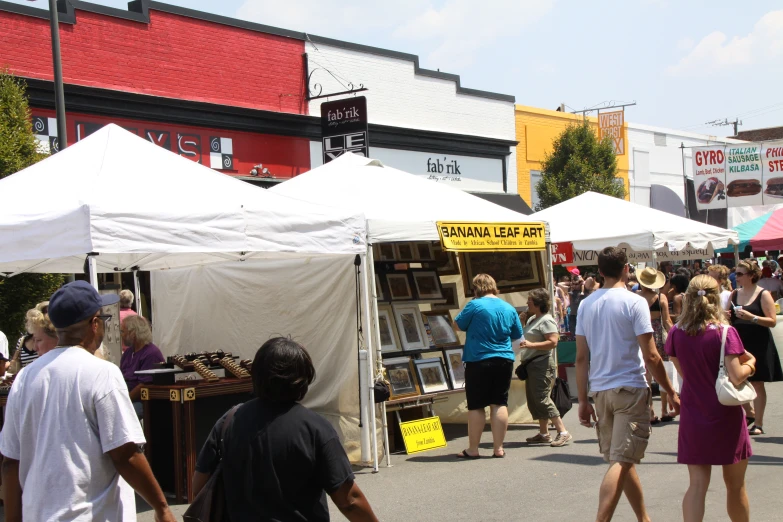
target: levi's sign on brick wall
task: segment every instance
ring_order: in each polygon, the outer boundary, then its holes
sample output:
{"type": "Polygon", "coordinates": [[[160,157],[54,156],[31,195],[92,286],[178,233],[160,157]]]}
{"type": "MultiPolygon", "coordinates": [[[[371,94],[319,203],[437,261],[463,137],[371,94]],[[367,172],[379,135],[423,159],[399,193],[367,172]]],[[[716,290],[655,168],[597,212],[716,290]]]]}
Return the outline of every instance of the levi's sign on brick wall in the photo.
{"type": "Polygon", "coordinates": [[[441,242],[442,248],[447,251],[467,252],[476,251],[532,251],[544,250],[546,246],[545,231],[545,223],[484,223],[440,222],[436,223],[441,242]]]}
{"type": "Polygon", "coordinates": [[[358,96],[321,104],[321,122],[322,128],[323,162],[325,164],[347,152],[353,152],[369,158],[367,106],[366,97],[358,96]]]}

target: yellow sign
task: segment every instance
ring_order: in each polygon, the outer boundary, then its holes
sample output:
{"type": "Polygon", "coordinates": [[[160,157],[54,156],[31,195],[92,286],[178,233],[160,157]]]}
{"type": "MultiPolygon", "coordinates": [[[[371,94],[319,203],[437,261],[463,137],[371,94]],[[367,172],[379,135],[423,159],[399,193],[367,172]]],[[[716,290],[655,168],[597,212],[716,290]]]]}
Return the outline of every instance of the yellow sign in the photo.
{"type": "Polygon", "coordinates": [[[467,252],[482,251],[528,251],[545,250],[545,224],[540,222],[530,223],[474,223],[452,222],[436,222],[443,249],[447,251],[467,252]]]}
{"type": "Polygon", "coordinates": [[[447,444],[439,417],[430,417],[428,418],[401,423],[400,426],[404,441],[407,453],[410,454],[445,447],[447,444]]]}

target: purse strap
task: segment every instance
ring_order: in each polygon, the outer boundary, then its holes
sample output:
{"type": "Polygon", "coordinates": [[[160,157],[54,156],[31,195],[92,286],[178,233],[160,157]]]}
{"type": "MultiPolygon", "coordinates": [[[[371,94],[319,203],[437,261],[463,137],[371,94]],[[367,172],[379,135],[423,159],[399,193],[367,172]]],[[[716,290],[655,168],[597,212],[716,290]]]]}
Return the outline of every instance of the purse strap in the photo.
{"type": "Polygon", "coordinates": [[[721,349],[719,365],[719,372],[724,371],[725,359],[725,346],[727,338],[728,326],[726,325],[722,325],[722,332],[721,349]]]}

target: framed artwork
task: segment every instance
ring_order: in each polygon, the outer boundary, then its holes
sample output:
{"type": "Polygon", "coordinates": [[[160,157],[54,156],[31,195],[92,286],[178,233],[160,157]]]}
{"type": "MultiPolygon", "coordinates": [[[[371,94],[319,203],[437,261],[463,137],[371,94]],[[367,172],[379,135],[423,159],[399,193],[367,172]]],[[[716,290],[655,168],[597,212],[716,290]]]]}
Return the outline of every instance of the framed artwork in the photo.
{"type": "Polygon", "coordinates": [[[410,357],[397,357],[395,358],[384,359],[383,364],[386,370],[387,377],[390,383],[391,391],[390,401],[409,396],[421,395],[419,386],[414,375],[414,369],[412,361],[410,357]]]}
{"type": "Polygon", "coordinates": [[[377,245],[378,247],[378,252],[377,261],[395,261],[395,249],[393,244],[389,243],[381,243],[377,245]]]}
{"type": "Polygon", "coordinates": [[[413,299],[413,294],[407,272],[400,272],[398,273],[387,273],[386,275],[387,285],[389,289],[389,293],[391,300],[408,300],[413,299]]]}
{"type": "Polygon", "coordinates": [[[375,279],[376,295],[378,300],[381,301],[385,301],[386,299],[383,290],[380,277],[379,274],[375,274],[375,279]]]}
{"type": "Polygon", "coordinates": [[[396,326],[393,311],[390,305],[382,305],[378,304],[378,324],[381,341],[382,352],[392,352],[401,351],[402,347],[396,326]]]}
{"type": "Polygon", "coordinates": [[[413,244],[415,248],[416,259],[420,261],[430,262],[434,261],[434,254],[432,244],[428,242],[417,242],[413,244]]]}
{"type": "Polygon", "coordinates": [[[465,382],[465,369],[462,359],[463,347],[443,350],[444,358],[447,369],[453,388],[458,389],[464,388],[465,382]]]}
{"type": "Polygon", "coordinates": [[[436,310],[444,310],[459,309],[459,303],[457,291],[457,283],[446,283],[441,286],[441,291],[446,302],[442,303],[433,304],[432,308],[436,310]]]}
{"type": "Polygon", "coordinates": [[[422,316],[417,304],[409,305],[394,305],[393,310],[403,350],[417,350],[427,348],[428,344],[425,328],[422,320],[422,316]]]}
{"type": "Polygon", "coordinates": [[[401,261],[410,261],[415,260],[414,251],[414,243],[395,243],[396,260],[401,261]]]}
{"type": "Polygon", "coordinates": [[[508,293],[526,291],[545,286],[544,274],[539,252],[482,252],[460,253],[459,258],[466,297],[473,297],[472,279],[475,275],[481,273],[489,274],[495,279],[500,293],[508,293]]]}
{"type": "Polygon", "coordinates": [[[437,272],[441,275],[459,275],[460,272],[456,254],[452,252],[442,251],[439,244],[434,247],[434,261],[437,272]]]}
{"type": "Polygon", "coordinates": [[[432,393],[449,390],[449,383],[443,368],[443,363],[440,357],[433,358],[414,360],[415,366],[421,387],[422,393],[432,393]]]}
{"type": "Polygon", "coordinates": [[[430,330],[434,346],[439,347],[456,346],[459,342],[452,318],[448,311],[427,311],[421,313],[426,317],[430,330]]]}
{"type": "Polygon", "coordinates": [[[437,271],[424,270],[420,271],[416,271],[412,272],[415,286],[417,291],[418,299],[442,299],[443,297],[441,290],[440,280],[437,271]]]}

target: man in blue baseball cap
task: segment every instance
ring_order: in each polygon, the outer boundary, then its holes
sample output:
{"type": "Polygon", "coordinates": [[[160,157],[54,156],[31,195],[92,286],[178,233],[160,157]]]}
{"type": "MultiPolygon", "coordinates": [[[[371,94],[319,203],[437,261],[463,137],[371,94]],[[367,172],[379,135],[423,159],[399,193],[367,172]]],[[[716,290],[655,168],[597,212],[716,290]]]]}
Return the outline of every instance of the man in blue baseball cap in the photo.
{"type": "Polygon", "coordinates": [[[116,295],[101,296],[91,285],[81,280],[63,286],[50,298],[48,314],[58,333],[58,346],[37,359],[18,374],[9,394],[0,444],[0,451],[5,457],[2,468],[6,520],[87,521],[95,520],[136,521],[135,490],[155,509],[155,521],[171,522],[175,519],[142,451],[145,438],[130,400],[126,384],[118,367],[93,355],[103,340],[105,323],[111,316],[101,314],[102,307],[119,301],[116,295]]]}

